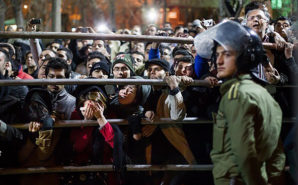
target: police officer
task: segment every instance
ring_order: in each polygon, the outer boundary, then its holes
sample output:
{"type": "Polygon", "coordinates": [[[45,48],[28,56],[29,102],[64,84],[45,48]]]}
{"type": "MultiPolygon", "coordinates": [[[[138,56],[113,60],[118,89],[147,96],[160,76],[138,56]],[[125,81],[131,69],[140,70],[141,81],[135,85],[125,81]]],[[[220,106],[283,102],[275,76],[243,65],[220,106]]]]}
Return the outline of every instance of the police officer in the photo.
{"type": "Polygon", "coordinates": [[[265,185],[268,183],[274,184],[273,179],[280,176],[284,167],[285,158],[282,149],[278,144],[281,127],[282,113],[278,104],[264,88],[252,80],[251,73],[256,66],[263,61],[264,52],[261,41],[255,32],[232,21],[227,21],[221,23],[214,27],[199,35],[195,39],[195,44],[198,54],[205,58],[213,58],[217,66],[217,77],[223,80],[220,90],[222,97],[217,115],[214,116],[213,139],[213,148],[211,152],[211,158],[214,165],[213,174],[215,185],[243,184],[250,185],[265,185]]]}

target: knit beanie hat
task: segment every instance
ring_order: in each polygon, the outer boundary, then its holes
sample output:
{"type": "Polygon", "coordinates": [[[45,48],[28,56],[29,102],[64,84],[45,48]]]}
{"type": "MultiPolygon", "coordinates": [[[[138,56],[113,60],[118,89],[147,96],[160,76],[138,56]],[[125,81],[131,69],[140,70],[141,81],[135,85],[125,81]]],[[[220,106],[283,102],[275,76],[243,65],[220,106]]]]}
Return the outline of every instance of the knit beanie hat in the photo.
{"type": "Polygon", "coordinates": [[[109,65],[105,62],[101,61],[102,62],[97,62],[93,64],[91,69],[90,72],[89,76],[91,76],[93,71],[97,69],[101,69],[106,72],[109,77],[110,75],[110,69],[109,65]]]}
{"type": "Polygon", "coordinates": [[[118,63],[122,63],[126,65],[130,70],[132,74],[131,75],[131,76],[134,75],[135,72],[133,68],[133,61],[134,63],[133,59],[134,60],[131,56],[130,54],[126,54],[122,53],[124,54],[120,54],[116,56],[114,61],[112,65],[112,69],[113,71],[113,67],[118,63]]]}
{"type": "Polygon", "coordinates": [[[161,66],[167,73],[170,69],[170,66],[169,62],[168,62],[165,60],[156,58],[156,59],[149,60],[149,61],[145,63],[145,69],[148,69],[149,65],[154,64],[161,66]]]}

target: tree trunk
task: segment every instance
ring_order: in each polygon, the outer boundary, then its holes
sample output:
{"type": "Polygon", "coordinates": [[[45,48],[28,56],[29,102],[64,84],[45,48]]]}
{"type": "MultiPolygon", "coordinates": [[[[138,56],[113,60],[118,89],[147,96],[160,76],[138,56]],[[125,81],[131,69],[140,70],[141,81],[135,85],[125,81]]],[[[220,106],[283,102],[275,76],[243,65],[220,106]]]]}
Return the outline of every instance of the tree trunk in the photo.
{"type": "Polygon", "coordinates": [[[11,0],[12,5],[15,13],[15,16],[17,27],[24,27],[24,23],[22,11],[22,1],[20,0],[11,0]]]}
{"type": "Polygon", "coordinates": [[[61,0],[52,0],[52,31],[57,32],[61,32],[61,10],[60,12],[61,6],[61,0]]]}
{"type": "Polygon", "coordinates": [[[0,31],[4,31],[5,29],[4,20],[5,22],[5,17],[6,7],[7,7],[5,2],[3,1],[5,0],[0,0],[0,31]]]}
{"type": "Polygon", "coordinates": [[[164,9],[163,24],[165,24],[167,21],[166,17],[167,19],[167,0],[164,0],[164,4],[162,5],[164,5],[163,9],[164,9]]]}
{"type": "Polygon", "coordinates": [[[110,11],[110,20],[111,30],[116,30],[116,26],[115,11],[115,0],[110,0],[109,3],[110,7],[109,5],[110,11]]]}

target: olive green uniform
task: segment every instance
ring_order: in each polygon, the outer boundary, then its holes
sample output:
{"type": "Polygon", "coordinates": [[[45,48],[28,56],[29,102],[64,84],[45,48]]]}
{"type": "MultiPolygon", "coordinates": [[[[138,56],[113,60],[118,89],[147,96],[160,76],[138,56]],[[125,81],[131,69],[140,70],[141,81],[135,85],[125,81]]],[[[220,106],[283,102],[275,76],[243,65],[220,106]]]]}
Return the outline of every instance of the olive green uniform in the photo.
{"type": "Polygon", "coordinates": [[[216,185],[221,185],[230,184],[231,180],[237,182],[234,184],[259,185],[266,185],[270,175],[279,175],[284,167],[285,159],[282,148],[277,147],[281,128],[282,114],[280,107],[268,92],[262,87],[252,81],[250,75],[246,74],[226,81],[220,88],[220,92],[222,96],[218,113],[216,116],[213,131],[213,148],[211,152],[211,156],[214,166],[213,171],[214,181],[216,185]]]}

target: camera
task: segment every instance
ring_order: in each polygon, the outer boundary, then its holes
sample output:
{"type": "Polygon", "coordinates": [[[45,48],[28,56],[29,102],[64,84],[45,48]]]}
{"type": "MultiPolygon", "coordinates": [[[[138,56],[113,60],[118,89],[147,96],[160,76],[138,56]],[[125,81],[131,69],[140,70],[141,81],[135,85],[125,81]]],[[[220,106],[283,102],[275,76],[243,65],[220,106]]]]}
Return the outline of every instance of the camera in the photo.
{"type": "Polygon", "coordinates": [[[209,20],[204,20],[203,23],[204,26],[208,28],[208,27],[212,27],[213,25],[213,19],[207,19],[209,20]]]}
{"type": "Polygon", "coordinates": [[[34,25],[35,24],[41,24],[41,19],[40,18],[36,19],[35,18],[31,20],[30,19],[30,24],[34,25]]]}
{"type": "Polygon", "coordinates": [[[155,35],[158,36],[169,36],[169,34],[163,31],[161,32],[159,32],[155,35]]]}

